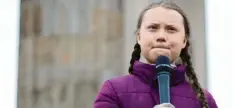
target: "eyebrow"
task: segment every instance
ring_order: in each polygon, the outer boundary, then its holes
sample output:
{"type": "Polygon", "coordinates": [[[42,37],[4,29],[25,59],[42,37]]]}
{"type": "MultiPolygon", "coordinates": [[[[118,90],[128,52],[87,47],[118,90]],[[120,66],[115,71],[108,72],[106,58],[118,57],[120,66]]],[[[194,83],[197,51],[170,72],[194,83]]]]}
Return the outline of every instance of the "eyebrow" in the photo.
{"type": "MultiPolygon", "coordinates": [[[[168,26],[179,27],[177,25],[173,24],[167,24],[163,23],[168,26]]],[[[160,23],[151,23],[148,25],[158,25],[160,23]]]]}

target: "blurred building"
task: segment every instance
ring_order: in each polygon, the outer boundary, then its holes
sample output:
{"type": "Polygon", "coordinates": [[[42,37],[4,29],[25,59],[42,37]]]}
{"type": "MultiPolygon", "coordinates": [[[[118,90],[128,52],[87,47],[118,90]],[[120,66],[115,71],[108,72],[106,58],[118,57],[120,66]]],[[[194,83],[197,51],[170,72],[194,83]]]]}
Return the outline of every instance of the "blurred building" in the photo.
{"type": "MultiPolygon", "coordinates": [[[[92,108],[92,104],[95,97],[100,86],[104,80],[120,75],[128,74],[127,68],[128,68],[133,46],[136,42],[134,33],[138,16],[141,10],[152,1],[150,0],[93,0],[21,0],[21,25],[20,48],[19,75],[19,108],[92,108]]],[[[192,54],[195,69],[201,82],[202,86],[206,87],[206,72],[205,41],[205,23],[204,4],[202,0],[194,0],[190,1],[182,0],[175,0],[185,11],[190,19],[192,31],[192,54]]]]}

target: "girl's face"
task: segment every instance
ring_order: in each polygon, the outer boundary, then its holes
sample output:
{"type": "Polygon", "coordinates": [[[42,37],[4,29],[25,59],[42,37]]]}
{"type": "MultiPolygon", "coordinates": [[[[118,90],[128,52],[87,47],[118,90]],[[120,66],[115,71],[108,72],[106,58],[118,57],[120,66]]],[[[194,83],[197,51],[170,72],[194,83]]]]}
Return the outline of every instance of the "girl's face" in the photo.
{"type": "Polygon", "coordinates": [[[179,56],[182,49],[186,46],[186,42],[184,25],[183,18],[181,14],[174,10],[168,9],[161,7],[158,7],[150,9],[149,10],[145,12],[141,25],[141,26],[137,33],[137,41],[140,45],[142,54],[147,61],[148,63],[153,64],[157,58],[158,56],[163,55],[168,56],[172,62],[179,56]]]}

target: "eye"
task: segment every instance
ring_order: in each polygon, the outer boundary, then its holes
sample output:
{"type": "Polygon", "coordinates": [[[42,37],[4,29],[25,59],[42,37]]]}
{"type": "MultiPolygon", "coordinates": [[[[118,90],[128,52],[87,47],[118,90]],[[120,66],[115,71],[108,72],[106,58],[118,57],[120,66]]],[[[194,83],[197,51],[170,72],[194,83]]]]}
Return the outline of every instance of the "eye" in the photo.
{"type": "Polygon", "coordinates": [[[178,31],[176,27],[172,26],[166,26],[166,30],[170,33],[174,33],[178,31]]]}
{"type": "Polygon", "coordinates": [[[159,26],[155,24],[151,25],[149,25],[148,28],[150,30],[157,30],[159,26]]]}

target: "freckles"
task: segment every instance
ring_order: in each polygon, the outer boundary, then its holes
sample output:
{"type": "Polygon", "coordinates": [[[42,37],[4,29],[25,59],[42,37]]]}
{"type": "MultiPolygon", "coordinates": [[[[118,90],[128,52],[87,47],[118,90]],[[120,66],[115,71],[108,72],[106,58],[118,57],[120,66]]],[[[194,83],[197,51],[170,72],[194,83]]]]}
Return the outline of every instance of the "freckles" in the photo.
{"type": "Polygon", "coordinates": [[[170,45],[171,48],[175,48],[175,46],[176,46],[174,42],[171,42],[170,45]]]}
{"type": "Polygon", "coordinates": [[[147,46],[149,47],[147,48],[151,48],[153,45],[153,43],[152,42],[148,42],[147,46]]]}
{"type": "Polygon", "coordinates": [[[170,41],[169,42],[169,46],[170,48],[174,48],[176,46],[175,43],[176,42],[170,41]]]}

